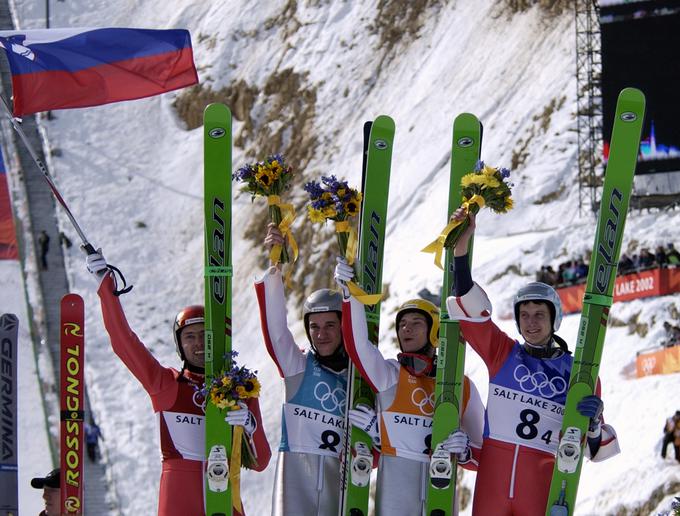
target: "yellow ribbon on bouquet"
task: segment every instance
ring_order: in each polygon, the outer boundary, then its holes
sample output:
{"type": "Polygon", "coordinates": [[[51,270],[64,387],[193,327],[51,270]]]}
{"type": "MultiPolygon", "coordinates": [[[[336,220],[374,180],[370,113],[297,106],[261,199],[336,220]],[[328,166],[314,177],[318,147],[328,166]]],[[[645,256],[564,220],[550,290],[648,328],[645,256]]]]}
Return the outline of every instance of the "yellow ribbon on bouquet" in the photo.
{"type": "MultiPolygon", "coordinates": [[[[336,233],[348,233],[348,237],[347,248],[345,254],[345,258],[349,265],[353,265],[358,248],[358,238],[355,229],[350,225],[349,220],[335,221],[335,229],[336,233]]],[[[374,305],[381,301],[383,293],[373,294],[368,294],[358,285],[355,282],[351,281],[347,283],[349,291],[358,301],[365,305],[374,305]]]]}
{"type": "Polygon", "coordinates": [[[242,503],[240,496],[240,481],[241,459],[241,449],[243,430],[243,426],[233,426],[232,445],[229,469],[229,479],[232,491],[232,506],[239,514],[243,514],[242,503]]]}
{"type": "MultiPolygon", "coordinates": [[[[279,195],[269,195],[267,198],[269,206],[278,206],[282,214],[282,219],[278,226],[278,228],[284,238],[288,237],[288,242],[293,254],[292,262],[296,262],[298,255],[298,246],[293,236],[291,229],[292,224],[296,217],[295,210],[292,204],[281,203],[279,195]]],[[[272,247],[270,254],[270,259],[273,264],[279,263],[282,250],[281,244],[277,244],[272,247]]]]}
{"type": "MultiPolygon", "coordinates": [[[[453,230],[464,222],[465,218],[449,222],[441,232],[437,238],[420,251],[422,252],[435,254],[434,261],[436,266],[443,270],[441,259],[444,249],[444,245],[448,236],[453,230]]],[[[463,202],[460,207],[465,210],[466,218],[472,205],[476,204],[480,209],[484,207],[485,201],[481,195],[475,194],[469,199],[463,198],[463,202]]]]}

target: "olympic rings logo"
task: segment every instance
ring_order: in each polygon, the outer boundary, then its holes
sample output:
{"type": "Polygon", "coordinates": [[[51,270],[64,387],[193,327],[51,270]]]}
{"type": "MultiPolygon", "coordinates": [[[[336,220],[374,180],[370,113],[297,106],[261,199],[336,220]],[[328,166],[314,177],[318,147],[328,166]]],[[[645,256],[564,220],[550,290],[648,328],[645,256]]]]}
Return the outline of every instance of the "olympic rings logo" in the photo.
{"type": "Polygon", "coordinates": [[[419,408],[422,414],[426,416],[432,416],[434,412],[435,395],[436,394],[432,393],[428,395],[424,388],[418,387],[412,391],[411,400],[414,405],[419,408]],[[430,409],[426,409],[427,406],[430,409]]]}
{"type": "Polygon", "coordinates": [[[203,413],[205,413],[205,409],[206,401],[204,397],[202,395],[200,391],[196,390],[193,394],[192,399],[194,405],[202,409],[203,413]]]}
{"type": "Polygon", "coordinates": [[[341,387],[337,387],[331,390],[330,386],[325,382],[321,381],[316,384],[314,391],[314,396],[320,403],[322,408],[327,412],[334,413],[338,411],[344,414],[346,402],[346,393],[345,389],[341,387]]]}
{"type": "Polygon", "coordinates": [[[557,375],[551,379],[543,371],[539,371],[532,373],[526,365],[520,364],[515,369],[513,374],[514,378],[519,384],[522,390],[527,393],[532,393],[536,390],[541,397],[550,399],[567,391],[567,383],[565,379],[557,375]]]}

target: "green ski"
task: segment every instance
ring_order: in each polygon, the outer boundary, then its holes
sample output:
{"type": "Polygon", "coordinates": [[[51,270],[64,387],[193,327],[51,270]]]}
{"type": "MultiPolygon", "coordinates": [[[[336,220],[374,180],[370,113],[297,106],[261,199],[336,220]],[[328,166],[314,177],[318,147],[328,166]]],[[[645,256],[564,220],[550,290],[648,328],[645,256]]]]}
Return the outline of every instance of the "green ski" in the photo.
{"type": "MultiPolygon", "coordinates": [[[[204,166],[205,266],[205,383],[208,387],[223,368],[226,354],[231,351],[231,128],[231,114],[228,108],[221,104],[209,104],[204,111],[204,166]]],[[[232,515],[232,489],[229,483],[229,459],[231,455],[232,434],[231,427],[225,422],[223,413],[206,399],[205,406],[206,452],[205,481],[205,503],[207,516],[232,515]]]]}
{"type": "Polygon", "coordinates": [[[559,444],[546,511],[546,516],[567,516],[573,514],[581,470],[584,446],[589,423],[588,418],[579,414],[575,406],[583,397],[594,393],[601,359],[623,234],[640,142],[645,106],[645,97],[638,89],[626,88],[619,95],[616,110],[595,238],[575,350],[559,444]]]}
{"type": "MultiPolygon", "coordinates": [[[[441,304],[439,347],[437,355],[437,369],[435,389],[435,404],[431,442],[432,455],[430,460],[427,502],[427,514],[431,516],[451,516],[456,486],[456,459],[438,446],[455,430],[459,428],[462,405],[465,353],[465,342],[460,331],[458,322],[449,320],[446,305],[446,297],[451,291],[453,284],[453,252],[446,248],[445,266],[441,304]]],[[[482,128],[478,119],[472,114],[462,113],[454,119],[447,222],[451,215],[461,204],[461,178],[466,174],[472,172],[480,156],[482,135],[482,128]]],[[[472,260],[472,242],[467,256],[472,260]]]]}
{"type": "MultiPolygon", "coordinates": [[[[391,118],[385,115],[377,117],[370,127],[370,133],[366,147],[365,170],[362,188],[363,196],[360,224],[359,260],[361,265],[357,280],[360,286],[369,294],[381,293],[382,285],[382,268],[391,162],[395,125],[391,118]]],[[[342,471],[342,483],[340,515],[353,516],[364,516],[368,515],[370,474],[373,461],[371,451],[372,443],[370,437],[363,431],[352,426],[346,416],[345,421],[346,427],[342,471]]],[[[348,373],[348,410],[360,403],[374,406],[374,394],[350,362],[348,373]]],[[[372,306],[366,306],[366,314],[369,339],[378,346],[380,310],[380,302],[372,306]]]]}

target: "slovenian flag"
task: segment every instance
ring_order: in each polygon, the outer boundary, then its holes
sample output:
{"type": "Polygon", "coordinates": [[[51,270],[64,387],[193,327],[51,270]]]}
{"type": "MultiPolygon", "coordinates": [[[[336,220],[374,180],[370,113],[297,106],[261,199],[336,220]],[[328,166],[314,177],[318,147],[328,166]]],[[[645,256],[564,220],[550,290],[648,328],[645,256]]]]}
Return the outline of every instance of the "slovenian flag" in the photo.
{"type": "Polygon", "coordinates": [[[21,31],[0,31],[0,45],[5,49],[12,75],[14,105],[13,110],[15,116],[50,110],[93,106],[151,96],[188,86],[198,82],[193,56],[189,31],[183,29],[163,30],[120,28],[97,29],[44,29],[21,31]]]}

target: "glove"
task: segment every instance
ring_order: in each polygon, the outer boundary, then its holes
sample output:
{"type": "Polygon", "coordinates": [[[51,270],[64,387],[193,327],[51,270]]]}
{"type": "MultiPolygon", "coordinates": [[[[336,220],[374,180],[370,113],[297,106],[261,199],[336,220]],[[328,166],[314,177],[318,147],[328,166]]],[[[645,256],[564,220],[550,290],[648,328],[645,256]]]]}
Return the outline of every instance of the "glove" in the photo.
{"type": "Polygon", "coordinates": [[[102,253],[102,249],[100,247],[96,252],[91,254],[87,255],[86,259],[86,263],[87,269],[96,279],[99,286],[108,273],[108,267],[105,259],[102,253]]]}
{"type": "Polygon", "coordinates": [[[376,446],[380,446],[380,435],[377,420],[377,415],[374,409],[367,405],[363,404],[358,404],[356,409],[350,409],[348,412],[348,416],[351,424],[364,431],[369,435],[376,446]]]}
{"type": "Polygon", "coordinates": [[[348,264],[344,257],[337,257],[336,259],[337,263],[334,274],[334,278],[336,282],[340,287],[343,293],[345,299],[349,298],[350,294],[346,284],[354,279],[354,270],[352,266],[348,264]]]}
{"type": "Polygon", "coordinates": [[[466,432],[459,429],[451,433],[447,439],[441,443],[441,448],[448,452],[456,455],[457,459],[461,464],[469,461],[471,456],[470,439],[466,432]]]}
{"type": "Polygon", "coordinates": [[[243,402],[238,402],[239,409],[229,411],[225,417],[225,421],[232,426],[242,426],[249,438],[256,430],[257,425],[255,417],[243,402]]]}
{"type": "Polygon", "coordinates": [[[577,410],[582,416],[589,417],[590,419],[588,434],[588,438],[595,438],[599,436],[601,432],[601,417],[604,406],[603,401],[597,395],[590,395],[584,397],[577,405],[577,410]]]}

